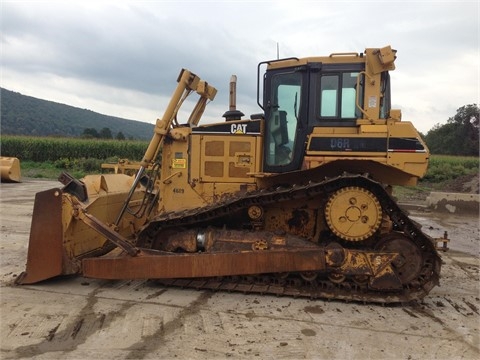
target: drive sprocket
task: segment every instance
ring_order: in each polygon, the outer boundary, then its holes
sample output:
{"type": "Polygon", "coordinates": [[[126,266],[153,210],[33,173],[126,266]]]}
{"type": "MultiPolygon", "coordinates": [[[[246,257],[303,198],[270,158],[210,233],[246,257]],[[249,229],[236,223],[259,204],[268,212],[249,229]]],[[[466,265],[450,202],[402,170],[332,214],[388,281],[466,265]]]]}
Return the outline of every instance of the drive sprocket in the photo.
{"type": "Polygon", "coordinates": [[[351,241],[361,241],[366,239],[373,235],[378,229],[382,221],[382,208],[377,198],[373,193],[366,189],[360,187],[353,186],[342,188],[334,192],[328,199],[325,209],[325,216],[327,224],[330,229],[335,235],[344,240],[351,241]]]}

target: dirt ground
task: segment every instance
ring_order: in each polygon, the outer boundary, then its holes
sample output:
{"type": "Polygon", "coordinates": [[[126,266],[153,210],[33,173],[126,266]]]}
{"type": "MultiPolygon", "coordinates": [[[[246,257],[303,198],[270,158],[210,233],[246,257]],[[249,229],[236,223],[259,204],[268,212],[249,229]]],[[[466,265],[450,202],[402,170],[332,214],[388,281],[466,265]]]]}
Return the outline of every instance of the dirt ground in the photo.
{"type": "Polygon", "coordinates": [[[58,182],[26,179],[20,184],[1,184],[0,199],[0,261],[0,298],[1,302],[0,325],[0,358],[5,359],[222,359],[230,358],[293,359],[480,359],[480,305],[479,266],[480,246],[478,217],[448,215],[417,211],[411,213],[412,218],[423,225],[424,231],[435,237],[441,237],[446,229],[450,238],[450,250],[442,254],[443,260],[441,286],[435,288],[422,303],[388,306],[230,293],[167,288],[150,281],[108,281],[71,277],[47,281],[40,284],[24,286],[13,285],[14,278],[24,270],[34,196],[36,192],[60,186],[58,182]]]}
{"type": "Polygon", "coordinates": [[[442,191],[456,192],[465,193],[474,193],[478,194],[480,189],[479,180],[479,172],[473,174],[460,176],[453,180],[447,182],[441,187],[443,187],[442,191]]]}

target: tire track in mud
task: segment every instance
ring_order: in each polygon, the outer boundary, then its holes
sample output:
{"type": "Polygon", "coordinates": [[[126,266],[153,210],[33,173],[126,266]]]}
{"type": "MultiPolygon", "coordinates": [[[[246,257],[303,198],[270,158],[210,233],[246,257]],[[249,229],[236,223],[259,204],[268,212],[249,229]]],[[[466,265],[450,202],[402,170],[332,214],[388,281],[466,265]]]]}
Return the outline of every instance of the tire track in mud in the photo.
{"type": "Polygon", "coordinates": [[[124,316],[130,308],[136,304],[134,301],[124,302],[120,308],[105,313],[101,312],[94,312],[93,308],[98,301],[98,293],[102,291],[101,287],[94,290],[88,295],[86,303],[75,318],[64,326],[61,321],[49,331],[44,340],[36,344],[21,346],[15,349],[15,358],[29,358],[48,353],[55,353],[51,358],[60,358],[65,354],[76,350],[78,346],[86,342],[89,337],[101,329],[107,326],[119,316],[124,316]],[[61,328],[65,329],[58,331],[61,328]]]}
{"type": "MultiPolygon", "coordinates": [[[[459,334],[456,330],[447,325],[446,322],[439,317],[431,310],[427,304],[423,304],[416,303],[411,306],[409,312],[404,308],[403,310],[412,317],[417,318],[425,317],[432,320],[442,326],[443,329],[453,336],[451,340],[454,341],[459,341],[475,353],[480,355],[480,351],[477,346],[471,343],[464,339],[463,335],[459,334]]],[[[460,315],[467,316],[460,310],[465,310],[465,308],[446,298],[444,298],[460,315]]],[[[437,306],[442,307],[446,305],[440,305],[437,301],[437,306]]]]}
{"type": "Polygon", "coordinates": [[[473,280],[478,281],[479,279],[480,270],[478,265],[474,264],[463,262],[457,259],[451,258],[450,258],[452,265],[456,266],[465,273],[465,274],[468,278],[473,280]]]}
{"type": "Polygon", "coordinates": [[[156,331],[152,334],[147,336],[143,336],[141,340],[125,349],[130,351],[125,358],[128,359],[144,359],[149,354],[157,348],[162,346],[165,342],[166,337],[184,326],[185,319],[191,316],[198,314],[201,309],[215,293],[213,292],[204,292],[199,295],[199,297],[188,306],[184,307],[175,318],[165,323],[161,323],[156,331]]]}

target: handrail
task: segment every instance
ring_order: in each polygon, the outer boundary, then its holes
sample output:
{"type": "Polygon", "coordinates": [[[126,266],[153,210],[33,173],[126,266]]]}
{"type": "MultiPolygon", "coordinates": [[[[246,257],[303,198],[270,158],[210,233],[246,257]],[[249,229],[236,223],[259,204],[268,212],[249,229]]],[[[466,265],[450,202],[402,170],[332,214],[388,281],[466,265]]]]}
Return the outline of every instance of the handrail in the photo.
{"type": "Polygon", "coordinates": [[[360,75],[362,74],[364,75],[371,80],[372,80],[370,76],[364,71],[362,71],[358,73],[356,87],[357,91],[356,92],[356,97],[355,102],[356,106],[365,117],[367,120],[371,120],[371,119],[368,114],[359,103],[359,95],[360,91],[357,90],[360,89],[360,75]]]}

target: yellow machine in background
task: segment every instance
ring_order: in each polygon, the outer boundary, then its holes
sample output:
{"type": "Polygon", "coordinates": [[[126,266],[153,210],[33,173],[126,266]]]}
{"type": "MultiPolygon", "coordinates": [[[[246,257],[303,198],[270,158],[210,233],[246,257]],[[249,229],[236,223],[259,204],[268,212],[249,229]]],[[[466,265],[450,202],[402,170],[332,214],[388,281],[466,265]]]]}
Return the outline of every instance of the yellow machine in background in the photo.
{"type": "Polygon", "coordinates": [[[134,177],[122,174],[121,163],[115,174],[90,175],[80,181],[65,174],[60,178],[65,187],[36,194],[26,271],[16,281],[22,284],[33,283],[64,274],[80,274],[87,277],[110,279],[157,279],[165,284],[213,289],[377,302],[399,302],[421,299],[438,283],[441,261],[433,242],[398,206],[390,195],[392,185],[414,185],[427,170],[429,152],[412,123],[402,121],[400,110],[391,109],[390,73],[395,67],[396,51],[388,47],[367,49],[362,53],[335,53],[325,57],[293,58],[263,62],[258,65],[258,104],[263,112],[244,120],[235,105],[235,82],[231,83],[230,109],[224,114],[225,120],[214,124],[198,125],[207,102],[214,100],[216,89],[186,69],[181,71],[176,89],[163,117],[157,120],[152,139],[134,177]],[[178,112],[185,98],[194,92],[200,97],[188,119],[178,119],[178,112]]]}
{"type": "Polygon", "coordinates": [[[21,182],[21,173],[20,162],[18,158],[12,157],[0,157],[0,174],[1,182],[21,182]]]}

